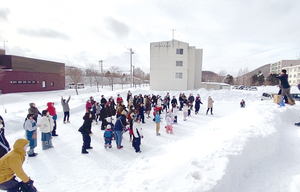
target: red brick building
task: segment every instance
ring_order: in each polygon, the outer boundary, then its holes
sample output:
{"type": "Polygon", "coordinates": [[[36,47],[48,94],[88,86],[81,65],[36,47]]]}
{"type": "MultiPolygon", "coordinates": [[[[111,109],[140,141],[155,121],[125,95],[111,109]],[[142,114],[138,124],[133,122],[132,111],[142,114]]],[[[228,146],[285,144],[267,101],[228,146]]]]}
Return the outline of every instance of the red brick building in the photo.
{"type": "Polygon", "coordinates": [[[2,49],[2,53],[0,50],[0,68],[1,66],[0,75],[0,89],[2,93],[32,92],[43,91],[60,90],[65,89],[65,64],[56,62],[35,59],[17,56],[9,55],[5,55],[2,49]]]}

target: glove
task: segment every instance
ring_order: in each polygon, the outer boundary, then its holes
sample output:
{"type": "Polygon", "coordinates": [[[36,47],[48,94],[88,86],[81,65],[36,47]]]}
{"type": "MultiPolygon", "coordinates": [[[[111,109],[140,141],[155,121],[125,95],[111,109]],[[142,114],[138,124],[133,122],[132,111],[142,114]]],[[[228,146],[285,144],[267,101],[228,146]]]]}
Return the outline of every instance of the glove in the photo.
{"type": "Polygon", "coordinates": [[[31,190],[36,188],[33,186],[33,183],[34,181],[30,179],[28,182],[24,183],[25,182],[20,182],[21,186],[21,190],[24,191],[33,191],[31,190]]]}
{"type": "Polygon", "coordinates": [[[141,138],[144,138],[142,135],[141,138]]]}

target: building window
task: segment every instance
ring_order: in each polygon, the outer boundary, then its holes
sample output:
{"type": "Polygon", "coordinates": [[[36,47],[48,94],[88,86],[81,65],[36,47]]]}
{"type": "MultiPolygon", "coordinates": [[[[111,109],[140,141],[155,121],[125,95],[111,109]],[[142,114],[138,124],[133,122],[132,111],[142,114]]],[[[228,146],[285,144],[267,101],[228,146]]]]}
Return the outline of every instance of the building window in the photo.
{"type": "Polygon", "coordinates": [[[22,81],[18,81],[18,84],[22,84],[22,81]]]}
{"type": "Polygon", "coordinates": [[[182,67],[183,65],[183,61],[176,61],[176,66],[182,67]]]}
{"type": "Polygon", "coordinates": [[[37,81],[32,81],[32,84],[35,84],[36,82],[37,81]]]}
{"type": "Polygon", "coordinates": [[[294,78],[296,78],[296,74],[294,74],[294,78]]]}
{"type": "Polygon", "coordinates": [[[27,81],[23,81],[23,84],[27,84],[27,81]]]}
{"type": "Polygon", "coordinates": [[[54,82],[51,82],[51,86],[54,86],[54,82]]]}
{"type": "Polygon", "coordinates": [[[183,79],[182,78],[182,73],[175,73],[175,78],[183,79]]]}
{"type": "Polygon", "coordinates": [[[45,88],[46,88],[46,81],[42,81],[42,87],[45,88]]]}
{"type": "Polygon", "coordinates": [[[183,49],[176,49],[176,54],[178,54],[182,55],[183,53],[183,49]]]}
{"type": "Polygon", "coordinates": [[[17,81],[11,81],[11,84],[17,84],[17,81]]]}

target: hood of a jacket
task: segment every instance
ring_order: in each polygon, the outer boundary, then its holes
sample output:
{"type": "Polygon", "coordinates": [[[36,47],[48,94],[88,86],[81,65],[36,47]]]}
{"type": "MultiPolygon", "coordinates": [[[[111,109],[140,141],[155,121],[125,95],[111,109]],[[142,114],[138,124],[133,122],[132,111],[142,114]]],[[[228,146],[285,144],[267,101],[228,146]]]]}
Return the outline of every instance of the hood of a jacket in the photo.
{"type": "Polygon", "coordinates": [[[55,103],[52,102],[48,102],[47,105],[49,108],[54,107],[51,105],[55,103]]]}
{"type": "Polygon", "coordinates": [[[14,151],[21,152],[25,152],[24,149],[25,145],[29,143],[30,142],[26,139],[20,139],[16,140],[13,146],[14,150],[14,151]]]}

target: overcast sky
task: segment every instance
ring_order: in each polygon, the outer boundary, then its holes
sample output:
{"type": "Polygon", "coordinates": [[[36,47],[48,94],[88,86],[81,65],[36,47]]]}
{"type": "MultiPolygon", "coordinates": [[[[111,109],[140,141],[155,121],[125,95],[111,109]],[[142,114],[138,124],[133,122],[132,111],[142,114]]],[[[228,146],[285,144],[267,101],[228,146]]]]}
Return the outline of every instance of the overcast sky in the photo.
{"type": "Polygon", "coordinates": [[[203,49],[203,70],[208,70],[218,73],[223,69],[235,77],[239,70],[247,68],[251,71],[263,65],[281,60],[299,59],[300,49],[300,0],[148,0],[87,0],[83,1],[69,0],[0,0],[0,48],[4,48],[4,40],[7,54],[23,56],[60,62],[70,65],[84,68],[92,66],[99,68],[99,60],[104,60],[104,70],[112,66],[118,66],[124,71],[130,71],[130,56],[128,48],[132,48],[135,52],[133,56],[133,64],[146,72],[150,72],[150,43],[155,42],[172,40],[172,29],[176,29],[174,39],[188,43],[192,46],[203,49]]]}

